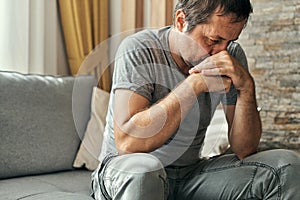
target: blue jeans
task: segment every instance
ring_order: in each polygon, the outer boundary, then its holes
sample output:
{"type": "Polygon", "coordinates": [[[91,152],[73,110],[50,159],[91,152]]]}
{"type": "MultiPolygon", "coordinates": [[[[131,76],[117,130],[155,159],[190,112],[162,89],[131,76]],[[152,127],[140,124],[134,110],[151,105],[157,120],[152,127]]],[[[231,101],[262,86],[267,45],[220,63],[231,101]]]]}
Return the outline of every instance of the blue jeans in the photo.
{"type": "Polygon", "coordinates": [[[130,154],[119,156],[108,156],[104,161],[92,175],[92,189],[94,194],[94,198],[104,200],[110,199],[119,200],[177,200],[211,200],[218,199],[222,200],[249,199],[272,199],[285,200],[289,199],[296,200],[300,199],[300,157],[297,153],[287,150],[269,150],[252,155],[240,161],[236,156],[231,154],[215,157],[208,160],[201,160],[197,163],[193,165],[185,167],[163,167],[159,160],[150,154],[130,154]]]}

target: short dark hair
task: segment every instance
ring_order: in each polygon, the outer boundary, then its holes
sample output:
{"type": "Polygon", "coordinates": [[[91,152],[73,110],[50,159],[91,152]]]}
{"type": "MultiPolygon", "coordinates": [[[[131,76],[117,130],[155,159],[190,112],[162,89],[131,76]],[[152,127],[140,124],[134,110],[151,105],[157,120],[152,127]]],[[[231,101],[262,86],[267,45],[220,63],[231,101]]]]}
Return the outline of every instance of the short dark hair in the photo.
{"type": "Polygon", "coordinates": [[[221,9],[221,15],[234,14],[233,22],[239,22],[244,20],[248,20],[249,17],[253,10],[252,6],[249,0],[178,0],[177,4],[174,11],[174,21],[175,19],[175,14],[177,10],[181,9],[186,15],[185,20],[189,23],[187,29],[188,32],[192,31],[196,25],[206,23],[211,15],[219,8],[221,9]]]}

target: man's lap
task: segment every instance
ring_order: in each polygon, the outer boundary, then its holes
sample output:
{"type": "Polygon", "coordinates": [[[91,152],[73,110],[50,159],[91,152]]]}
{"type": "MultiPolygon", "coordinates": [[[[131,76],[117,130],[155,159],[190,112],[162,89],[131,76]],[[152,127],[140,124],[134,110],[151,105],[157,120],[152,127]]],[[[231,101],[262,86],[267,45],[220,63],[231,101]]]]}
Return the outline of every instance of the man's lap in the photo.
{"type": "MultiPolygon", "coordinates": [[[[300,183],[298,179],[292,176],[299,177],[300,157],[294,152],[286,150],[272,150],[257,153],[248,157],[243,160],[239,160],[236,156],[232,154],[219,156],[208,160],[203,160],[196,164],[192,172],[184,179],[182,179],[181,187],[178,187],[178,182],[175,191],[179,191],[175,197],[179,199],[264,199],[276,199],[282,197],[285,199],[292,194],[297,195],[297,190],[291,188],[295,185],[299,185],[300,183]]],[[[174,179],[170,179],[170,185],[174,184],[174,179]]],[[[173,194],[175,192],[169,192],[173,194]]]]}
{"type": "MultiPolygon", "coordinates": [[[[234,154],[228,154],[219,156],[206,160],[202,160],[193,166],[173,168],[168,167],[164,168],[167,173],[169,186],[169,199],[208,199],[261,199],[265,198],[278,199],[281,195],[284,199],[293,193],[297,193],[296,189],[290,189],[295,185],[300,184],[296,177],[300,177],[300,158],[298,154],[287,150],[272,150],[257,153],[248,157],[243,160],[239,160],[234,154]]],[[[127,159],[131,156],[137,158],[135,154],[114,158],[112,160],[119,160],[118,162],[112,161],[108,170],[122,168],[122,161],[127,167],[135,165],[139,167],[139,173],[142,172],[140,167],[145,167],[143,174],[148,170],[147,163],[141,164],[143,159],[127,159]],[[135,164],[125,163],[128,162],[135,162],[135,164]]],[[[129,174],[134,173],[131,169],[123,172],[129,174]]],[[[159,165],[154,161],[154,167],[156,171],[159,165]]],[[[153,161],[150,167],[153,171],[153,161]]],[[[144,154],[149,159],[149,154],[144,154]]],[[[139,154],[140,158],[144,155],[143,154],[139,154]]]]}

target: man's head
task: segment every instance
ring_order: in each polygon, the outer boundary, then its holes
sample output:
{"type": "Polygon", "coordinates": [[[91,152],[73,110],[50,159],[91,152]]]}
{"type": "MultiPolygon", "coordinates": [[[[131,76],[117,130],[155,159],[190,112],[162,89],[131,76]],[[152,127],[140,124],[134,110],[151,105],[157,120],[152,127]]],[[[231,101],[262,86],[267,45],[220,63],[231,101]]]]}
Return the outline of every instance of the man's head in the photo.
{"type": "Polygon", "coordinates": [[[190,32],[194,29],[196,25],[200,24],[207,23],[211,15],[217,11],[218,11],[220,15],[224,16],[228,15],[232,16],[232,22],[238,22],[247,20],[252,12],[253,12],[251,4],[249,0],[179,0],[175,8],[174,15],[174,24],[175,22],[175,16],[177,11],[180,10],[185,14],[185,20],[188,24],[186,31],[190,32]]]}
{"type": "Polygon", "coordinates": [[[185,73],[192,67],[198,64],[210,55],[213,55],[227,49],[230,42],[237,40],[242,30],[245,26],[252,10],[252,7],[249,0],[179,0],[174,13],[174,34],[169,38],[171,51],[179,57],[176,61],[184,73],[185,73]]]}

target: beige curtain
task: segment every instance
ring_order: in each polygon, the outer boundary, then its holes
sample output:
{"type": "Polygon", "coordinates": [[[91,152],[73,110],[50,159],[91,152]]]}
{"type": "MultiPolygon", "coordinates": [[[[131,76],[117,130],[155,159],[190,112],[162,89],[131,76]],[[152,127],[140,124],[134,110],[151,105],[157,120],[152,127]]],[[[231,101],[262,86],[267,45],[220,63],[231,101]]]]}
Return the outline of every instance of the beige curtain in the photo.
{"type": "MultiPolygon", "coordinates": [[[[142,0],[122,0],[121,26],[121,30],[123,31],[134,30],[134,29],[139,30],[144,27],[144,3],[147,3],[142,0]]],[[[151,10],[150,11],[150,27],[155,28],[163,27],[164,26],[168,25],[172,25],[173,21],[173,10],[174,0],[151,0],[150,5],[148,4],[145,5],[150,6],[151,10]]]]}
{"type": "Polygon", "coordinates": [[[144,24],[144,1],[142,0],[124,0],[122,1],[121,18],[121,31],[128,31],[135,30],[143,28],[144,24]]]}
{"type": "Polygon", "coordinates": [[[150,20],[151,27],[162,27],[168,25],[172,25],[173,16],[173,0],[151,0],[151,22],[150,20]]]}
{"type": "MultiPolygon", "coordinates": [[[[109,23],[108,14],[108,0],[58,0],[62,26],[66,48],[69,66],[72,75],[76,75],[78,73],[82,63],[95,47],[108,38],[108,21],[109,23]]],[[[101,48],[101,55],[99,59],[103,61],[101,68],[96,75],[101,75],[101,78],[99,82],[99,87],[109,92],[111,85],[111,76],[107,65],[108,55],[108,50],[103,51],[103,48],[101,48]]]]}

